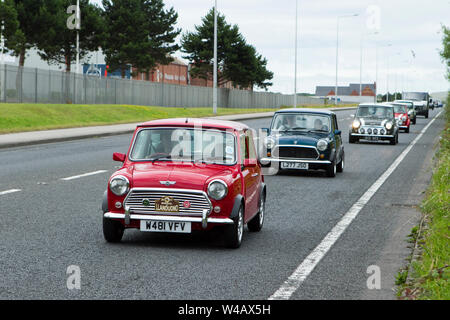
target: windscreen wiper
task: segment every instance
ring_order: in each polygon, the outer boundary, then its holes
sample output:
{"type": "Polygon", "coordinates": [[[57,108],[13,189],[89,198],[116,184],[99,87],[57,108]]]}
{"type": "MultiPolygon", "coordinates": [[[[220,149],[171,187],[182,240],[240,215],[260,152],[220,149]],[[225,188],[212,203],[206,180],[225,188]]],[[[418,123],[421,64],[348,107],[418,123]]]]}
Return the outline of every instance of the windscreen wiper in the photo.
{"type": "Polygon", "coordinates": [[[171,159],[171,155],[169,154],[161,154],[155,157],[150,159],[152,162],[153,163],[158,160],[165,159],[171,159]]]}

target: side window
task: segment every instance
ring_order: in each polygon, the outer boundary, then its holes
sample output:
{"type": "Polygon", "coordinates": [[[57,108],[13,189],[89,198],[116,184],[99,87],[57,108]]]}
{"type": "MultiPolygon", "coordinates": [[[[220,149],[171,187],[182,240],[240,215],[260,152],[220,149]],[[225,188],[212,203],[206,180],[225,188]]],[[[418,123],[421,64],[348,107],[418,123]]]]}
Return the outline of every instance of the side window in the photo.
{"type": "Polygon", "coordinates": [[[241,134],[240,137],[240,150],[241,158],[242,160],[250,158],[249,157],[248,150],[246,142],[246,138],[245,134],[241,134]]]}
{"type": "Polygon", "coordinates": [[[333,130],[336,131],[334,130],[339,130],[338,125],[337,119],[336,115],[334,115],[332,116],[333,126],[334,127],[333,130]]]}
{"type": "Polygon", "coordinates": [[[247,130],[246,134],[246,138],[248,147],[248,155],[250,159],[257,159],[257,155],[255,147],[255,143],[252,130],[247,130]]]}

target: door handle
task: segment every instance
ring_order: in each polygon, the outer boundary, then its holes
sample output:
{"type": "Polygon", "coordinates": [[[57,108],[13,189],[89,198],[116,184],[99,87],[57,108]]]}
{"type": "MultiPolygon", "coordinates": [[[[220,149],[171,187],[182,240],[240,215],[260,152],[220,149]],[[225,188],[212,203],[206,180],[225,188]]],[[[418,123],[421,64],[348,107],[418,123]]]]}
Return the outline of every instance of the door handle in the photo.
{"type": "Polygon", "coordinates": [[[256,177],[259,176],[259,173],[256,173],[252,174],[252,177],[256,177]]]}

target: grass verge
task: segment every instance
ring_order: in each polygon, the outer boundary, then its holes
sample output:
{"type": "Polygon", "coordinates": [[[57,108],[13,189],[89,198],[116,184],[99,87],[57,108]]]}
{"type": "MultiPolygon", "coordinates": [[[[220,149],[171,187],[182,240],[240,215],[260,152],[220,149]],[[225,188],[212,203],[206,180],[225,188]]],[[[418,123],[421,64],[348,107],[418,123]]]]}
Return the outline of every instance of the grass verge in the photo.
{"type": "Polygon", "coordinates": [[[442,134],[442,138],[440,142],[440,148],[437,154],[432,181],[427,191],[426,197],[423,202],[421,208],[423,216],[420,228],[414,228],[411,234],[417,244],[419,254],[417,258],[414,258],[409,268],[409,281],[401,281],[402,274],[397,279],[401,285],[399,293],[401,299],[440,300],[450,300],[450,284],[449,280],[450,276],[450,94],[449,96],[445,112],[446,122],[446,128],[442,134]]]}
{"type": "MultiPolygon", "coordinates": [[[[0,134],[66,128],[92,126],[140,122],[158,119],[181,117],[206,117],[213,116],[212,108],[178,108],[120,105],[97,105],[53,104],[16,104],[0,103],[0,134]]],[[[270,109],[248,109],[226,108],[218,108],[218,115],[225,115],[264,112],[276,111],[276,108],[270,109]]],[[[320,106],[322,108],[333,107],[331,106],[320,106]]]]}

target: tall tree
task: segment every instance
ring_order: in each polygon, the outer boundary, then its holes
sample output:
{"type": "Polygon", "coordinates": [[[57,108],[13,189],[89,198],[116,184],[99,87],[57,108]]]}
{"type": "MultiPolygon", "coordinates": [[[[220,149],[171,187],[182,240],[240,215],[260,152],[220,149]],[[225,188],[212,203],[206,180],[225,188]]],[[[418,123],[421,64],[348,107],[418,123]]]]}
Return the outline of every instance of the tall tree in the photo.
{"type": "Polygon", "coordinates": [[[103,44],[103,50],[106,57],[106,61],[109,65],[111,69],[121,69],[123,78],[128,65],[131,65],[140,72],[147,72],[155,68],[157,64],[167,65],[174,60],[169,56],[180,48],[175,42],[176,37],[180,34],[181,30],[174,27],[178,19],[178,15],[173,8],[166,10],[162,0],[103,0],[104,14],[104,18],[106,26],[106,31],[103,44]]]}
{"type": "MultiPolygon", "coordinates": [[[[273,79],[273,73],[267,70],[267,60],[260,55],[253,46],[249,45],[241,34],[237,25],[231,25],[227,23],[224,15],[218,14],[217,22],[218,28],[218,84],[222,85],[230,80],[235,87],[252,88],[255,86],[266,89],[272,84],[266,80],[273,79]]],[[[191,76],[206,79],[212,79],[214,60],[213,61],[214,49],[214,9],[211,9],[206,16],[202,18],[202,24],[195,27],[195,32],[188,32],[183,35],[181,40],[183,52],[187,54],[185,58],[189,60],[192,64],[191,76]]]]}
{"type": "MultiPolygon", "coordinates": [[[[70,14],[67,13],[67,8],[75,2],[72,0],[45,0],[45,4],[41,10],[40,15],[40,21],[46,27],[44,39],[37,44],[41,58],[51,64],[64,64],[67,72],[71,72],[71,64],[75,61],[77,52],[76,49],[76,30],[70,30],[67,26],[67,20],[70,14]]],[[[91,52],[97,50],[102,41],[101,38],[105,30],[101,10],[98,6],[91,4],[89,0],[80,0],[81,24],[81,28],[79,31],[80,47],[80,60],[91,52]]]]}
{"type": "MultiPolygon", "coordinates": [[[[44,27],[39,19],[40,10],[44,2],[43,0],[5,0],[4,5],[12,7],[13,6],[16,13],[17,21],[18,24],[16,30],[11,29],[11,32],[5,31],[6,35],[5,45],[13,56],[19,57],[19,66],[23,68],[25,61],[27,50],[35,46],[39,39],[46,35],[42,32],[44,27]]],[[[8,27],[9,26],[5,26],[6,31],[8,27]]]]}
{"type": "Polygon", "coordinates": [[[2,34],[5,40],[5,47],[4,49],[6,53],[14,53],[12,49],[16,47],[17,43],[23,41],[24,36],[19,27],[19,23],[18,14],[15,5],[14,0],[6,0],[0,3],[0,20],[3,27],[2,34]]]}
{"type": "Polygon", "coordinates": [[[443,25],[442,27],[443,35],[443,48],[440,54],[447,67],[447,78],[450,82],[450,28],[447,27],[443,25]]]}

